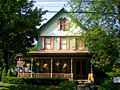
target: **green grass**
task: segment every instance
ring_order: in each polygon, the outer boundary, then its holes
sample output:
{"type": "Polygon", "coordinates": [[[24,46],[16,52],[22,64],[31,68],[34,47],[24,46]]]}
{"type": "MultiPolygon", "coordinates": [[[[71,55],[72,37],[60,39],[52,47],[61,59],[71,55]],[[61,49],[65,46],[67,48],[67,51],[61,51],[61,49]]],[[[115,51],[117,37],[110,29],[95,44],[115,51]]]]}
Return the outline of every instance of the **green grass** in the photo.
{"type": "Polygon", "coordinates": [[[48,86],[34,85],[24,85],[10,84],[0,83],[0,90],[59,90],[61,89],[57,86],[48,86]]]}

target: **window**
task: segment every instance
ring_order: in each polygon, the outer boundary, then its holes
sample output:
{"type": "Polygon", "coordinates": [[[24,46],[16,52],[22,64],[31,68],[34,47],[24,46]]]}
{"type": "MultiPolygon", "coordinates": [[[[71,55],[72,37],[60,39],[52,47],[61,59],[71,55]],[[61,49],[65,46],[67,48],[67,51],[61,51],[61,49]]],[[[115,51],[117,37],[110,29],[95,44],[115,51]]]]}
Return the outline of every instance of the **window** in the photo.
{"type": "Polygon", "coordinates": [[[60,21],[60,30],[65,30],[66,28],[66,18],[61,18],[60,21]]]}
{"type": "Polygon", "coordinates": [[[61,38],[61,49],[66,49],[66,45],[67,41],[66,38],[61,38]]]}
{"type": "Polygon", "coordinates": [[[64,17],[64,18],[61,17],[58,21],[58,30],[68,30],[69,28],[69,20],[64,17]]]}
{"type": "Polygon", "coordinates": [[[82,49],[82,47],[81,40],[79,39],[77,39],[77,49],[82,49]]]}
{"type": "Polygon", "coordinates": [[[50,48],[51,50],[51,39],[49,38],[45,38],[45,49],[49,50],[50,48]]]}

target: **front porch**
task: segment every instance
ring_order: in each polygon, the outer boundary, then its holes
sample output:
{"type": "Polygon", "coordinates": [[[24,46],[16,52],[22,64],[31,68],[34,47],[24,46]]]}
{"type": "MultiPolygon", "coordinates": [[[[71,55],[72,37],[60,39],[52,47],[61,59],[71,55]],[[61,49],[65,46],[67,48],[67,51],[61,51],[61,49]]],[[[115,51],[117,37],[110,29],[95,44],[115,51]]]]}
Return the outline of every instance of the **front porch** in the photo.
{"type": "Polygon", "coordinates": [[[88,81],[88,75],[90,72],[90,57],[89,59],[88,54],[86,57],[86,53],[81,54],[79,53],[43,53],[45,54],[41,53],[40,54],[38,53],[32,53],[31,57],[19,57],[18,65],[20,68],[19,67],[18,77],[22,77],[37,78],[57,78],[66,79],[74,81],[80,80],[81,81],[88,81]]]}

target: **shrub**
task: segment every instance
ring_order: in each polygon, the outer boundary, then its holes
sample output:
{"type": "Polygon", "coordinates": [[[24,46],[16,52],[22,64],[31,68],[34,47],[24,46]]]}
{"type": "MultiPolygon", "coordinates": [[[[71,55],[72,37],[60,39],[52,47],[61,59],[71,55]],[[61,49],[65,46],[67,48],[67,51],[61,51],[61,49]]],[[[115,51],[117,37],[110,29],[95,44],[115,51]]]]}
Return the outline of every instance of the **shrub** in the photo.
{"type": "Polygon", "coordinates": [[[105,80],[103,84],[101,84],[98,88],[98,90],[119,90],[120,89],[118,85],[118,84],[113,83],[113,80],[105,80]]]}
{"type": "Polygon", "coordinates": [[[2,73],[2,68],[0,66],[0,79],[1,81],[2,73]]]}
{"type": "Polygon", "coordinates": [[[7,77],[10,77],[10,70],[9,68],[7,75],[7,77]]]}
{"type": "Polygon", "coordinates": [[[8,81],[6,82],[13,84],[24,84],[37,85],[58,85],[62,82],[63,82],[68,79],[56,79],[42,78],[23,78],[13,77],[9,77],[8,81]]]}
{"type": "Polygon", "coordinates": [[[6,77],[6,68],[4,68],[2,72],[2,82],[6,82],[7,78],[6,77]]]}
{"type": "Polygon", "coordinates": [[[61,89],[62,90],[77,90],[77,87],[75,82],[69,81],[63,81],[65,82],[61,82],[59,85],[61,89]]]}

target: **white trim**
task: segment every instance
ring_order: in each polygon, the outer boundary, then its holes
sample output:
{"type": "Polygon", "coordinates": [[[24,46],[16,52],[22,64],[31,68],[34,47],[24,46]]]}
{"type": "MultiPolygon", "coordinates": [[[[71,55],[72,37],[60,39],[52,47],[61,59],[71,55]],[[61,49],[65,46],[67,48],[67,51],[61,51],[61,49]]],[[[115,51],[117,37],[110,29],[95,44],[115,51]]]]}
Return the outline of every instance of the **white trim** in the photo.
{"type": "Polygon", "coordinates": [[[51,78],[52,78],[53,66],[53,59],[51,57],[51,78]]]}

